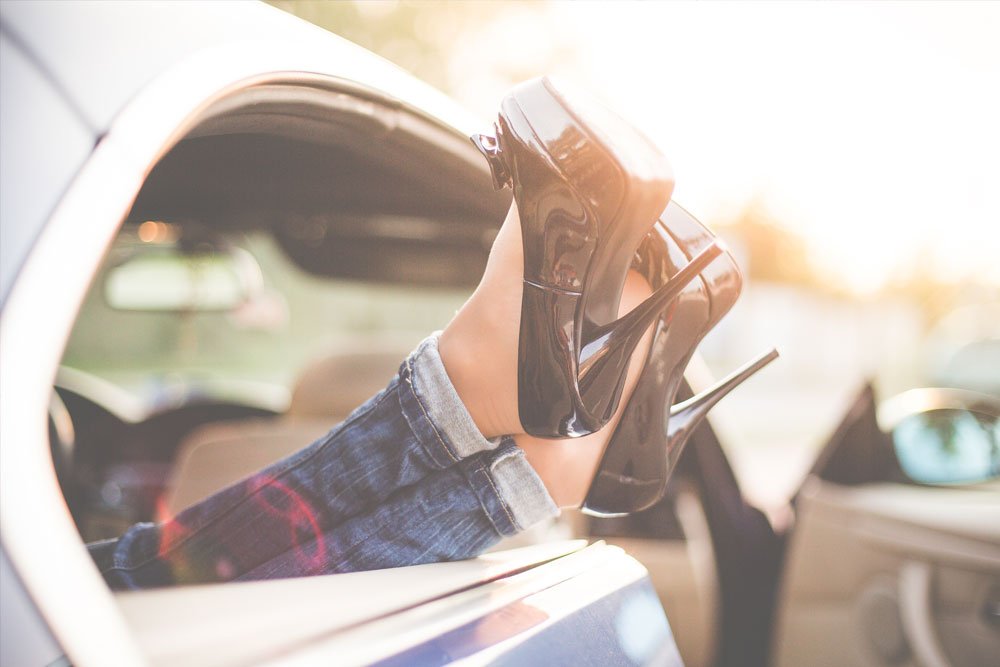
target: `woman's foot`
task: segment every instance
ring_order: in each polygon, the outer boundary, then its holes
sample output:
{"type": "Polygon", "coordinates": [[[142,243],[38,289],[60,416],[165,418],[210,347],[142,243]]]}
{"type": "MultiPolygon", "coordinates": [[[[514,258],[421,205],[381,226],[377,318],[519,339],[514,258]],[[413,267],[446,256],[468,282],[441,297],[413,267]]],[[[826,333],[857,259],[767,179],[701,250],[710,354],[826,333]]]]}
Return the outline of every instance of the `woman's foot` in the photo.
{"type": "MultiPolygon", "coordinates": [[[[445,329],[439,340],[439,351],[449,377],[479,430],[486,437],[513,435],[557,504],[562,507],[576,507],[582,502],[601,456],[634,387],[649,347],[651,327],[633,354],[621,402],[614,418],[600,431],[585,437],[568,440],[541,439],[525,434],[518,415],[517,373],[523,267],[520,225],[516,209],[513,205],[492,247],[486,270],[477,289],[445,329]]],[[[653,292],[649,284],[638,272],[630,271],[623,291],[619,315],[628,312],[653,292]]]]}

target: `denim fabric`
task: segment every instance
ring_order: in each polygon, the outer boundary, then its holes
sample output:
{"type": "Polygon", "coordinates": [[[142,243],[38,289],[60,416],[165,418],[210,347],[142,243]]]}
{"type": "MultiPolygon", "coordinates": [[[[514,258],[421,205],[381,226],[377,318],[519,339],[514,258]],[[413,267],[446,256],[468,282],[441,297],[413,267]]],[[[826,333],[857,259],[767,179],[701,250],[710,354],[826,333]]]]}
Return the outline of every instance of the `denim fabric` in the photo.
{"type": "Polygon", "coordinates": [[[91,553],[109,584],[115,588],[145,588],[172,584],[285,577],[375,569],[473,557],[498,541],[558,512],[539,479],[511,438],[486,439],[479,433],[448,379],[432,335],[407,358],[390,384],[317,442],[189,508],[163,524],[136,524],[119,539],[90,545],[91,553]]]}

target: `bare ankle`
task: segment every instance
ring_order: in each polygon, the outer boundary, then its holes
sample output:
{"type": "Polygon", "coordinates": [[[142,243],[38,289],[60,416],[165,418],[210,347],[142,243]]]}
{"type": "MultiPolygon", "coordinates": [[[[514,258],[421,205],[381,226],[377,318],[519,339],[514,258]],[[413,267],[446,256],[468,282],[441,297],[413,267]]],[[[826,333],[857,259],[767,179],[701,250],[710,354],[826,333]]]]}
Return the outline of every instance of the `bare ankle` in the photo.
{"type": "Polygon", "coordinates": [[[484,314],[476,312],[475,304],[470,301],[442,333],[439,342],[439,353],[452,384],[480,432],[487,438],[516,433],[521,430],[516,407],[516,369],[506,369],[512,362],[501,357],[511,355],[516,365],[516,349],[509,351],[492,335],[490,325],[484,314]]]}

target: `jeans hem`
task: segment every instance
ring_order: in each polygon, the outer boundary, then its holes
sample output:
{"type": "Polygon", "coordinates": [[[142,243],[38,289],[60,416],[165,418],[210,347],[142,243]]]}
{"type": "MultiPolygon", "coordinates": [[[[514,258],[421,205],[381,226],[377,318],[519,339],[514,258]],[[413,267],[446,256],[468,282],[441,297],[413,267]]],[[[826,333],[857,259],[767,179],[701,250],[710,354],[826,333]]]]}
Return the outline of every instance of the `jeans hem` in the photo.
{"type": "Polygon", "coordinates": [[[400,370],[400,378],[408,389],[414,405],[408,405],[409,401],[401,400],[403,409],[413,430],[435,461],[453,463],[481,452],[494,450],[500,445],[500,438],[487,439],[479,431],[452,384],[438,352],[438,331],[424,340],[403,364],[400,370]]]}
{"type": "Polygon", "coordinates": [[[467,467],[466,473],[491,521],[502,535],[512,534],[545,519],[558,515],[559,511],[537,474],[510,436],[488,439],[480,433],[453,386],[442,361],[437,346],[440,332],[436,332],[423,341],[404,363],[400,371],[401,385],[411,389],[406,395],[401,394],[401,403],[413,431],[435,461],[445,463],[468,459],[482,452],[495,452],[480,469],[467,467]],[[482,498],[496,498],[485,503],[482,498]]]}
{"type": "MultiPolygon", "coordinates": [[[[558,516],[559,510],[536,472],[527,460],[523,450],[516,447],[500,452],[490,465],[490,471],[499,495],[512,515],[513,520],[519,530],[524,530],[541,521],[558,516]]],[[[512,444],[514,439],[508,438],[512,444]]]]}

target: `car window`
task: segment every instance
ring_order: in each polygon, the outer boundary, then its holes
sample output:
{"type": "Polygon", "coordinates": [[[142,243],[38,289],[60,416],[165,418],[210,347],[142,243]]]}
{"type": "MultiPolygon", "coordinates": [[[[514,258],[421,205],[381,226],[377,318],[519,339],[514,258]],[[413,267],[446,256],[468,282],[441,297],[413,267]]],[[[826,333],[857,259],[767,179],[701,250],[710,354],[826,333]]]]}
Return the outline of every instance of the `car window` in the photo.
{"type": "Polygon", "coordinates": [[[53,450],[61,476],[67,500],[85,541],[116,537],[136,521],[158,520],[309,443],[386,384],[409,350],[430,332],[443,327],[466,298],[469,289],[317,276],[298,267],[267,228],[207,233],[201,224],[157,220],[123,226],[94,280],[71,333],[56,386],[75,430],[71,466],[65,460],[65,442],[53,450]],[[214,445],[211,424],[226,424],[231,434],[255,435],[261,422],[297,418],[295,427],[281,431],[280,448],[248,453],[215,465],[215,474],[208,478],[194,469],[202,459],[187,455],[192,448],[214,445]]]}

